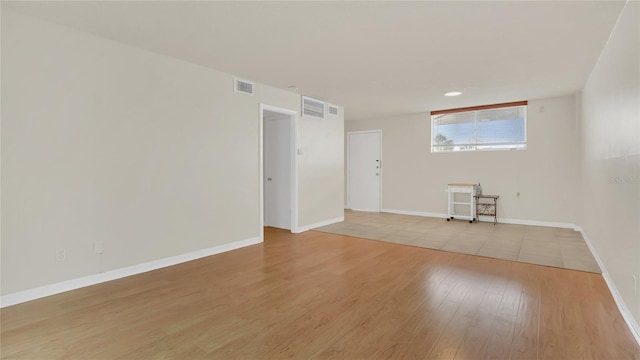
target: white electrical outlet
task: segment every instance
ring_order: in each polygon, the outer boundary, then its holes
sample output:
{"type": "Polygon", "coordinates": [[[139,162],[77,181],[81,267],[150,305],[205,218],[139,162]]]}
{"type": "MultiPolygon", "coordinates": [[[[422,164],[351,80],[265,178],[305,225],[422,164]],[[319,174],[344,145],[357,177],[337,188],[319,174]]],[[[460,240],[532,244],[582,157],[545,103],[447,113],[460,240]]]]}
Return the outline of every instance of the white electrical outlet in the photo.
{"type": "Polygon", "coordinates": [[[98,240],[94,242],[94,253],[97,254],[102,254],[103,252],[103,242],[102,240],[98,240]]]}
{"type": "Polygon", "coordinates": [[[65,261],[66,259],[66,249],[64,248],[58,248],[56,251],[56,260],[59,261],[65,261]]]}

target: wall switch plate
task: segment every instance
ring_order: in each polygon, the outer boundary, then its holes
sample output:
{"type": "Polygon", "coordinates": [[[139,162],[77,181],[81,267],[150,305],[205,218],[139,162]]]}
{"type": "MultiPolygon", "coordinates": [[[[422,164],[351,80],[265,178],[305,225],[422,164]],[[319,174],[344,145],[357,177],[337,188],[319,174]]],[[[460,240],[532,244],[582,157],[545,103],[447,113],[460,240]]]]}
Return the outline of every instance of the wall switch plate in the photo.
{"type": "Polygon", "coordinates": [[[66,259],[66,249],[64,248],[58,248],[56,251],[56,260],[59,261],[65,261],[66,259]]]}

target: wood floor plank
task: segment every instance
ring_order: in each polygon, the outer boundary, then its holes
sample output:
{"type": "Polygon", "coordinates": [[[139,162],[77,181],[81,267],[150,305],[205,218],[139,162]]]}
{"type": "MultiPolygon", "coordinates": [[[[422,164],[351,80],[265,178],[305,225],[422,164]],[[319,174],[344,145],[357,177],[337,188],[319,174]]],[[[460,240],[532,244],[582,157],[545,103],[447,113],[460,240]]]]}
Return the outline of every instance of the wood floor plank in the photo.
{"type": "Polygon", "coordinates": [[[491,331],[491,335],[485,352],[482,359],[508,359],[516,326],[516,320],[522,298],[522,292],[517,284],[510,282],[507,286],[504,292],[493,323],[491,331]]]}
{"type": "Polygon", "coordinates": [[[433,346],[427,356],[427,358],[440,359],[454,359],[458,349],[464,338],[464,336],[470,325],[475,315],[479,308],[479,304],[486,293],[486,289],[470,287],[463,301],[459,306],[456,312],[442,332],[437,343],[433,346]]]}
{"type": "Polygon", "coordinates": [[[529,265],[527,266],[516,266],[512,268],[512,273],[518,280],[521,284],[521,299],[516,320],[513,338],[510,351],[509,359],[537,359],[538,355],[537,351],[538,333],[540,317],[540,303],[541,291],[538,285],[539,279],[539,274],[535,269],[535,265],[529,265]]]}
{"type": "Polygon", "coordinates": [[[567,308],[573,306],[571,302],[563,300],[567,295],[562,286],[568,285],[561,282],[560,273],[550,270],[550,268],[542,268],[541,281],[541,292],[543,295],[540,302],[540,321],[538,349],[538,358],[551,360],[559,358],[564,359],[566,358],[562,319],[567,308]]]}
{"type": "Polygon", "coordinates": [[[407,246],[311,231],[299,235],[267,227],[264,243],[137,275],[5,308],[0,310],[0,359],[312,359],[481,359],[640,359],[640,349],[626,326],[601,275],[407,246]]]}
{"type": "Polygon", "coordinates": [[[426,267],[424,262],[416,262],[389,274],[394,278],[389,284],[376,302],[378,308],[368,312],[367,316],[362,317],[359,323],[324,352],[319,357],[328,358],[334,357],[345,358],[370,358],[377,350],[380,343],[384,341],[390,329],[396,329],[408,321],[424,299],[420,296],[416,296],[416,285],[414,280],[422,277],[426,267]]]}

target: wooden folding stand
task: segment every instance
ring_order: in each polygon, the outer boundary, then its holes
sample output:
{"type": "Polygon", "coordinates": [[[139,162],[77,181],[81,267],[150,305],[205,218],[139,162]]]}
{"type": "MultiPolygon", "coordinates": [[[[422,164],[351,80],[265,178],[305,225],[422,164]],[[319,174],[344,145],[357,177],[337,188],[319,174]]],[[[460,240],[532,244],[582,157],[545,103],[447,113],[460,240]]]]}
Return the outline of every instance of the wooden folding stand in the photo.
{"type": "Polygon", "coordinates": [[[476,215],[475,221],[477,222],[480,216],[494,216],[494,226],[497,222],[497,199],[500,197],[497,195],[475,195],[476,215]]]}

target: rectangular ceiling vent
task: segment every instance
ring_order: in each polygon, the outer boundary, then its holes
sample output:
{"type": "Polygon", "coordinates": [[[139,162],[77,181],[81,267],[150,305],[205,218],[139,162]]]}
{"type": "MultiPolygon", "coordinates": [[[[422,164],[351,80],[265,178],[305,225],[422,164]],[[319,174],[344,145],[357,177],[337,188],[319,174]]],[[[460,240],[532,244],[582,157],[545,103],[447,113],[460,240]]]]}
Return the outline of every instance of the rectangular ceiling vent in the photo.
{"type": "Polygon", "coordinates": [[[331,105],[328,106],[328,111],[329,115],[336,116],[338,116],[338,107],[331,105]]]}
{"type": "Polygon", "coordinates": [[[325,115],[325,103],[319,100],[303,96],[302,99],[302,110],[303,116],[311,117],[320,119],[324,119],[325,115]]]}
{"type": "Polygon", "coordinates": [[[254,84],[253,82],[237,78],[234,78],[234,91],[237,93],[242,93],[250,95],[254,95],[254,84]]]}

